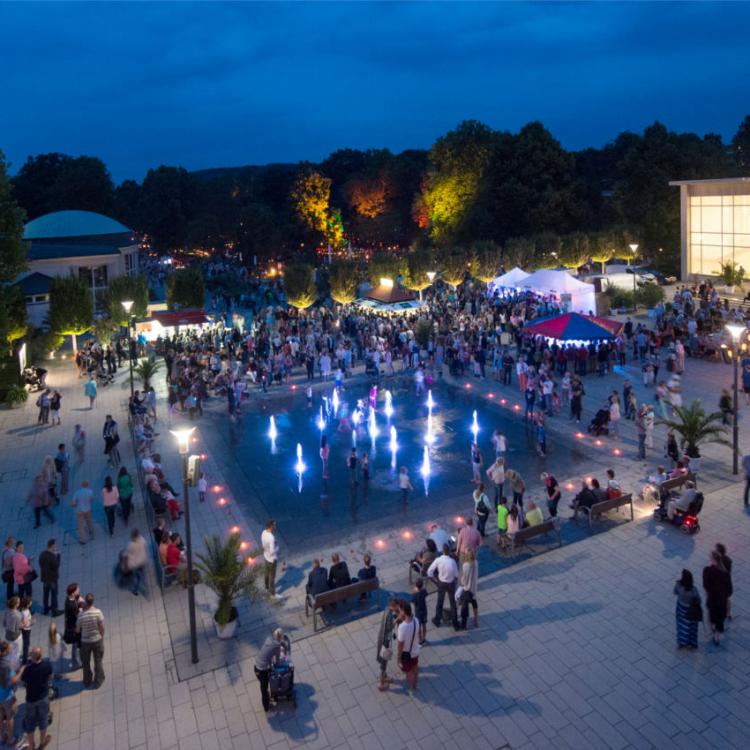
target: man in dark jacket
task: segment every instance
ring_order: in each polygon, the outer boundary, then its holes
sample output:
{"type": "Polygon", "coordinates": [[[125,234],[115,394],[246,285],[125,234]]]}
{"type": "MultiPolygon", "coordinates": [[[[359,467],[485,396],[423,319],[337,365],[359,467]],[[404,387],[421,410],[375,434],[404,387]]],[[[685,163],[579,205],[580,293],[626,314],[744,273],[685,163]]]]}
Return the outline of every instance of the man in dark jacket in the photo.
{"type": "Polygon", "coordinates": [[[333,589],[349,585],[351,583],[351,579],[346,562],[340,560],[338,553],[333,553],[331,558],[332,564],[328,576],[328,588],[333,589]]]}
{"type": "Polygon", "coordinates": [[[309,574],[306,586],[306,594],[313,600],[317,594],[322,593],[328,590],[328,578],[326,568],[320,565],[320,560],[316,558],[312,563],[312,569],[309,574]]]}
{"type": "Polygon", "coordinates": [[[58,586],[60,563],[60,554],[57,548],[55,539],[50,539],[45,550],[39,555],[40,576],[43,587],[43,615],[50,613],[54,617],[58,616],[63,613],[58,608],[58,586]]]}

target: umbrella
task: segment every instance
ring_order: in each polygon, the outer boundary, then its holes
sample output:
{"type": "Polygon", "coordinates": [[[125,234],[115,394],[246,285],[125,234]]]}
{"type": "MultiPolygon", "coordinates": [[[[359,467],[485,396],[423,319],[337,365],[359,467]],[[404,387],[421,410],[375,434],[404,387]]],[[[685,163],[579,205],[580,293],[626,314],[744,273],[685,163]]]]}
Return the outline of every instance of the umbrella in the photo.
{"type": "Polygon", "coordinates": [[[567,313],[565,314],[540,320],[525,327],[524,331],[533,335],[538,335],[563,341],[571,340],[613,339],[618,335],[624,326],[616,321],[603,318],[588,316],[577,313],[567,313]]]}

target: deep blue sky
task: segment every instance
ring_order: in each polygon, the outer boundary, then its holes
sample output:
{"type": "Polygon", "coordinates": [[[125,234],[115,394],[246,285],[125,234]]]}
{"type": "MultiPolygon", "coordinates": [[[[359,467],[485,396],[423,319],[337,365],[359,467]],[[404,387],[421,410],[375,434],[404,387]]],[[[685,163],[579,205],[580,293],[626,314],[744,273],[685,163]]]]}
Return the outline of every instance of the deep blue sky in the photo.
{"type": "Polygon", "coordinates": [[[0,3],[0,63],[1,77],[0,146],[16,171],[29,154],[51,151],[101,156],[117,181],[130,177],[141,179],[148,168],[164,163],[197,168],[277,161],[319,160],[338,147],[424,148],[462,119],[477,118],[496,128],[516,130],[528,120],[541,119],[568,149],[602,145],[624,130],[640,131],[657,118],[676,130],[719,133],[729,140],[749,110],[750,4],[737,3],[373,4],[130,3],[60,4],[0,3]]]}

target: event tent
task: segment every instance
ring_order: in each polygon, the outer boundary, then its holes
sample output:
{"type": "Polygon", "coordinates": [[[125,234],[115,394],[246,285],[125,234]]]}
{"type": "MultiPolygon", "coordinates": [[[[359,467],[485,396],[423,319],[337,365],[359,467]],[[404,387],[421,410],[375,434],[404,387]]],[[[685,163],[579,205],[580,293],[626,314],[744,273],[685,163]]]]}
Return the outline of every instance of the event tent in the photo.
{"type": "Polygon", "coordinates": [[[624,325],[617,321],[574,313],[565,314],[539,320],[525,327],[523,331],[535,335],[539,335],[560,341],[589,341],[615,338],[621,331],[624,325]]]}
{"type": "Polygon", "coordinates": [[[493,290],[501,288],[516,288],[521,286],[521,282],[530,275],[518,267],[514,267],[513,269],[497,277],[487,285],[493,290]]]}
{"type": "Polygon", "coordinates": [[[596,301],[594,285],[583,282],[575,278],[565,271],[543,269],[535,272],[523,279],[519,285],[534,292],[539,295],[553,297],[560,302],[563,309],[568,312],[596,312],[596,301]]]}

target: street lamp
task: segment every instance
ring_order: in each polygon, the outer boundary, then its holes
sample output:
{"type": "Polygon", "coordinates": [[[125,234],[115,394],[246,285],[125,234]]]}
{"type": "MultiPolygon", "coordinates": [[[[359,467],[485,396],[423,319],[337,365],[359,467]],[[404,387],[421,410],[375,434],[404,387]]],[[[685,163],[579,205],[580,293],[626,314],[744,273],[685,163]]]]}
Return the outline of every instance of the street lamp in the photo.
{"type": "Polygon", "coordinates": [[[169,431],[177,438],[182,465],[185,530],[185,538],[187,562],[187,582],[191,651],[191,659],[194,664],[198,662],[195,603],[192,556],[192,547],[188,479],[188,452],[190,438],[195,429],[195,427],[169,431]]]}
{"type": "Polygon", "coordinates": [[[634,312],[637,311],[636,294],[636,274],[634,265],[636,253],[638,247],[637,243],[628,244],[632,254],[632,261],[631,265],[633,272],[633,281],[634,303],[634,312]]]}
{"type": "Polygon", "coordinates": [[[130,385],[131,399],[134,395],[133,371],[132,356],[131,320],[130,313],[134,302],[131,300],[125,300],[121,302],[127,316],[128,344],[129,372],[130,376],[130,385]]]}
{"type": "Polygon", "coordinates": [[[436,275],[436,271],[427,271],[426,274],[431,284],[433,283],[436,275]]]}
{"type": "Polygon", "coordinates": [[[733,474],[738,475],[738,453],[739,449],[738,442],[738,369],[740,350],[740,338],[747,328],[743,325],[731,324],[725,326],[730,333],[734,344],[733,361],[734,370],[733,385],[733,474]]]}

